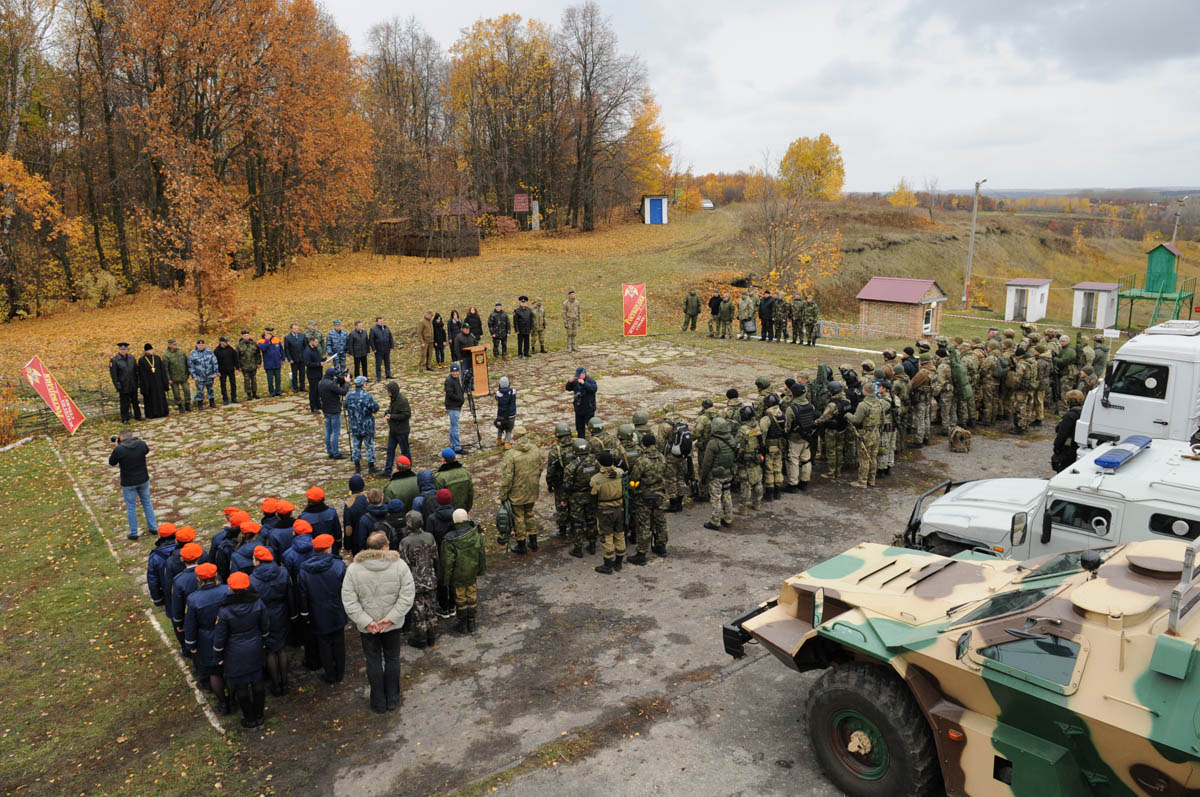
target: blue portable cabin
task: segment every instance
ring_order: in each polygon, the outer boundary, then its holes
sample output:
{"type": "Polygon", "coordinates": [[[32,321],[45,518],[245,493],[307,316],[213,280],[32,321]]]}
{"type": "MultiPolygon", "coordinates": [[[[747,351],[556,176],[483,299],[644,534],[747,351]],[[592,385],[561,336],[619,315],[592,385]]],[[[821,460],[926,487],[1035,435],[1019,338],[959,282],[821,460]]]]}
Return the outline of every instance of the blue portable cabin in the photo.
{"type": "Polygon", "coordinates": [[[643,195],[640,200],[643,219],[644,224],[660,224],[664,225],[668,223],[668,209],[669,197],[664,194],[661,195],[643,195]]]}

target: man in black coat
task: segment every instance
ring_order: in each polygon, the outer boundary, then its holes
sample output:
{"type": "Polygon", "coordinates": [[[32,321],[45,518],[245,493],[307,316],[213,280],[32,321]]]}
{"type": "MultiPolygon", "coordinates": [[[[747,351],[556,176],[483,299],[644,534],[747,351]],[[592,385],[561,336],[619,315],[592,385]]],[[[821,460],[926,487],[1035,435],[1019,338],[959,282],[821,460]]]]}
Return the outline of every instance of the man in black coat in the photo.
{"type": "Polygon", "coordinates": [[[760,341],[774,340],[774,324],[773,320],[774,312],[774,308],[776,300],[769,291],[766,291],[759,305],[758,312],[760,320],[760,341]]]}
{"type": "Polygon", "coordinates": [[[138,381],[137,361],[129,352],[129,343],[120,341],[117,345],[118,352],[110,361],[110,377],[115,389],[119,396],[120,406],[120,414],[122,423],[128,423],[131,416],[136,420],[141,421],[142,417],[141,409],[137,399],[138,381]]]}
{"type": "Polygon", "coordinates": [[[321,405],[319,393],[319,384],[321,380],[324,360],[320,347],[320,337],[306,337],[307,344],[303,352],[302,360],[308,385],[310,412],[315,413],[321,412],[321,405]]]}
{"type": "Polygon", "coordinates": [[[230,345],[227,337],[221,335],[218,345],[213,351],[217,361],[223,405],[238,403],[236,374],[239,368],[239,356],[236,348],[230,345]]]}
{"type": "Polygon", "coordinates": [[[376,376],[376,381],[382,381],[384,371],[388,379],[392,378],[390,367],[390,353],[394,345],[394,337],[389,327],[383,323],[383,317],[376,317],[374,326],[370,330],[369,337],[370,349],[374,353],[376,376]]]}
{"type": "Polygon", "coordinates": [[[459,424],[461,409],[465,399],[465,393],[462,379],[460,377],[460,364],[456,362],[450,365],[450,373],[444,382],[444,405],[449,417],[450,424],[449,433],[450,448],[457,454],[462,452],[459,431],[459,424]]]}
{"type": "Polygon", "coordinates": [[[460,363],[465,377],[473,372],[473,368],[470,357],[465,348],[476,346],[479,342],[464,324],[451,342],[451,360],[460,363]]]}
{"type": "Polygon", "coordinates": [[[586,368],[580,367],[576,370],[574,378],[566,382],[565,389],[569,392],[573,392],[573,405],[577,437],[585,439],[587,422],[596,414],[596,402],[597,384],[586,372],[586,368]]]}
{"type": "Polygon", "coordinates": [[[368,376],[367,357],[371,349],[368,333],[364,328],[362,321],[355,321],[353,330],[348,335],[348,350],[354,360],[354,376],[368,376]]]}
{"type": "Polygon", "coordinates": [[[708,306],[710,310],[710,318],[708,323],[709,329],[708,337],[712,338],[716,337],[719,312],[722,300],[719,290],[714,289],[713,294],[708,301],[708,306]]]}
{"type": "Polygon", "coordinates": [[[1052,468],[1057,472],[1064,470],[1075,462],[1078,458],[1078,446],[1075,438],[1076,424],[1080,417],[1082,405],[1085,397],[1082,391],[1076,390],[1070,390],[1063,396],[1069,407],[1056,426],[1056,434],[1053,444],[1051,463],[1052,468]]]}
{"type": "Polygon", "coordinates": [[[290,377],[292,392],[301,392],[305,390],[305,383],[304,350],[307,345],[307,341],[298,324],[293,323],[283,341],[285,356],[291,368],[290,377]]]}
{"type": "Polygon", "coordinates": [[[169,385],[165,364],[160,356],[155,353],[153,345],[147,342],[144,346],[144,354],[138,362],[138,380],[142,395],[146,419],[165,417],[170,413],[166,396],[169,385]]]}
{"type": "Polygon", "coordinates": [[[135,541],[138,537],[137,505],[140,501],[149,530],[152,535],[157,535],[157,524],[150,497],[148,470],[146,460],[149,450],[145,442],[133,436],[131,431],[123,430],[117,438],[117,442],[109,458],[109,466],[119,466],[121,488],[126,509],[128,525],[128,538],[135,541]]]}
{"type": "Polygon", "coordinates": [[[509,316],[503,309],[501,303],[497,302],[487,321],[488,330],[493,342],[493,358],[500,358],[507,359],[507,338],[511,328],[509,316]]]}
{"type": "Polygon", "coordinates": [[[345,378],[337,376],[337,370],[330,368],[325,371],[324,377],[318,381],[318,389],[321,410],[325,419],[325,445],[329,459],[340,460],[346,457],[339,452],[339,444],[341,425],[342,399],[349,391],[345,378]]]}
{"type": "Polygon", "coordinates": [[[519,305],[513,314],[513,320],[518,340],[518,358],[530,358],[530,340],[534,319],[532,309],[528,305],[528,297],[523,295],[519,297],[519,305]]]}

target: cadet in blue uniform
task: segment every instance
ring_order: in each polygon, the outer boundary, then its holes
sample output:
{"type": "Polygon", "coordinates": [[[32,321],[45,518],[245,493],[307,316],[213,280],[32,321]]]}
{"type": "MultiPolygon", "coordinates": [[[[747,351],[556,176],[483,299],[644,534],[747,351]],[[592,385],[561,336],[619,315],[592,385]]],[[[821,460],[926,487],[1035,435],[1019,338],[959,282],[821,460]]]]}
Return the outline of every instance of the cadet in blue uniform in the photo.
{"type": "MultiPolygon", "coordinates": [[[[180,554],[184,546],[195,541],[196,533],[192,527],[184,525],[178,528],[175,535],[176,549],[171,555],[167,556],[162,566],[161,581],[165,598],[169,603],[171,586],[178,575],[186,568],[180,554]]],[[[205,561],[203,557],[203,549],[201,549],[202,557],[192,563],[199,564],[205,561]]]]}
{"type": "Polygon", "coordinates": [[[203,554],[203,549],[198,543],[190,542],[181,547],[180,556],[185,569],[173,578],[171,589],[168,614],[181,649],[181,654],[186,658],[190,656],[190,651],[184,643],[185,637],[185,620],[188,596],[198,587],[194,570],[203,554]]]}
{"type": "Polygon", "coordinates": [[[298,518],[304,520],[309,524],[312,535],[329,534],[334,537],[335,543],[332,552],[335,556],[340,554],[340,542],[342,534],[342,529],[337,510],[325,504],[326,493],[320,486],[313,486],[306,491],[305,496],[308,502],[298,518]]]}
{"type": "Polygon", "coordinates": [[[226,690],[223,671],[213,647],[214,631],[220,607],[229,593],[228,587],[217,583],[217,566],[210,562],[195,567],[198,588],[189,595],[186,602],[185,643],[191,655],[198,679],[206,678],[217,700],[220,713],[227,714],[232,711],[231,700],[226,690]]]}
{"type": "Polygon", "coordinates": [[[261,529],[261,525],[252,521],[242,523],[240,527],[241,533],[239,541],[239,546],[233,553],[231,557],[231,572],[244,572],[249,573],[253,566],[253,550],[259,544],[258,536],[261,529]]]}
{"type": "Polygon", "coordinates": [[[176,552],[178,545],[175,539],[176,529],[175,524],[169,523],[159,523],[158,530],[158,539],[155,546],[150,552],[147,565],[147,584],[150,596],[155,606],[164,607],[169,596],[165,588],[167,584],[163,581],[163,569],[170,556],[176,552]]]}
{"type": "Polygon", "coordinates": [[[344,630],[347,620],[341,598],[341,588],[346,568],[344,563],[329,552],[334,541],[331,535],[320,535],[313,540],[314,555],[301,565],[299,576],[300,615],[308,620],[316,638],[319,655],[324,671],[323,679],[330,684],[340,683],[344,676],[345,661],[344,630]]]}
{"type": "Polygon", "coordinates": [[[243,713],[242,728],[260,727],[264,724],[265,690],[263,683],[264,641],[269,635],[269,623],[266,611],[257,595],[250,587],[250,578],[245,572],[232,573],[228,582],[230,593],[223,602],[219,610],[213,643],[213,647],[223,666],[226,683],[236,697],[243,713]]]}
{"type": "Polygon", "coordinates": [[[276,504],[275,518],[273,527],[265,534],[260,534],[263,538],[262,543],[271,549],[277,561],[282,561],[283,554],[290,546],[292,541],[294,520],[292,514],[295,508],[293,504],[285,500],[279,500],[276,504]]]}
{"type": "Polygon", "coordinates": [[[232,511],[228,512],[226,524],[223,530],[214,536],[210,544],[208,555],[209,560],[217,565],[218,575],[221,579],[227,579],[231,568],[231,557],[240,540],[240,526],[242,522],[250,522],[250,517],[245,511],[230,507],[232,511]]]}
{"type": "Polygon", "coordinates": [[[269,623],[269,635],[265,642],[265,653],[266,665],[273,695],[282,696],[288,692],[288,679],[286,645],[288,640],[290,620],[295,613],[291,607],[289,576],[287,571],[276,563],[270,549],[260,545],[254,549],[254,568],[250,575],[252,586],[266,610],[269,623]]]}

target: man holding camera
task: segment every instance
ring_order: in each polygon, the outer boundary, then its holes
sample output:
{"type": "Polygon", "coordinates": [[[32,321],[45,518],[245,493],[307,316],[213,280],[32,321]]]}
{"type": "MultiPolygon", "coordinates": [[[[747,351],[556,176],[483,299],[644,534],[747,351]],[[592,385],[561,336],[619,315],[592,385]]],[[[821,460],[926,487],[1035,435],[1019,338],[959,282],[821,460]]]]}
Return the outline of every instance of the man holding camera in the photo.
{"type": "Polygon", "coordinates": [[[145,442],[135,437],[131,430],[122,430],[119,435],[109,438],[116,444],[109,458],[109,466],[119,466],[121,488],[126,509],[128,524],[128,540],[138,540],[137,504],[141,503],[150,535],[157,535],[157,524],[150,497],[149,486],[149,478],[146,460],[149,449],[145,442]]]}
{"type": "Polygon", "coordinates": [[[340,372],[333,368],[328,368],[318,386],[321,407],[325,421],[325,446],[330,459],[338,460],[346,458],[339,451],[339,442],[341,426],[342,399],[348,392],[344,370],[340,372]]]}

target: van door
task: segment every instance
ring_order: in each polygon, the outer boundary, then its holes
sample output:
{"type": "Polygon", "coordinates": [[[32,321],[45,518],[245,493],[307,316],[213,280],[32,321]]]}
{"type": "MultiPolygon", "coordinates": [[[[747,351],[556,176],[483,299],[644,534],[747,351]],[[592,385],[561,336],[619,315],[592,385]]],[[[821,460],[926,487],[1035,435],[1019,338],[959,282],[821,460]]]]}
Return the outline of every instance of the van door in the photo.
{"type": "Polygon", "coordinates": [[[1074,493],[1062,494],[1051,494],[1047,496],[1046,508],[1043,514],[1040,534],[1031,546],[1030,557],[1112,545],[1117,541],[1121,520],[1122,504],[1091,496],[1081,496],[1074,493]]]}
{"type": "Polygon", "coordinates": [[[1166,363],[1117,359],[1113,362],[1100,387],[1101,393],[1091,424],[1090,434],[1105,433],[1121,439],[1130,434],[1142,434],[1155,438],[1171,437],[1171,403],[1168,399],[1172,391],[1173,366],[1166,363]]]}

